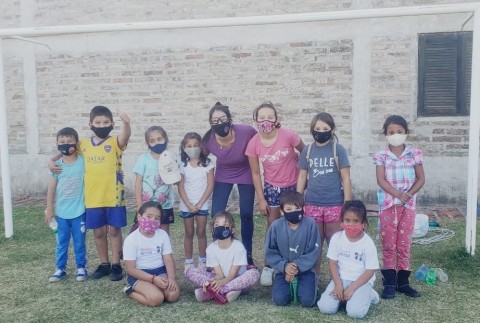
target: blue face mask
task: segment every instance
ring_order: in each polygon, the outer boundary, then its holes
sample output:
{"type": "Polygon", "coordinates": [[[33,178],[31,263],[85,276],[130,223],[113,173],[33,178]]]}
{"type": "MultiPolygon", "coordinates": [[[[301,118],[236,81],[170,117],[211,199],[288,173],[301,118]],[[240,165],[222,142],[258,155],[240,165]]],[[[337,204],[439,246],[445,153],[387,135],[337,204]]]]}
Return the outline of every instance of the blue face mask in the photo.
{"type": "Polygon", "coordinates": [[[232,233],[229,227],[222,226],[218,226],[213,229],[213,235],[214,239],[223,240],[224,240],[232,236],[232,233]]]}
{"type": "Polygon", "coordinates": [[[321,132],[313,130],[312,133],[313,137],[315,141],[321,144],[325,143],[331,139],[332,135],[332,130],[321,132]]]}
{"type": "Polygon", "coordinates": [[[157,154],[161,154],[166,149],[167,145],[167,143],[163,143],[165,144],[157,144],[153,146],[149,146],[149,149],[153,152],[157,154]]]}
{"type": "Polygon", "coordinates": [[[73,155],[71,154],[75,153],[77,146],[77,144],[59,144],[57,147],[57,148],[63,155],[68,156],[73,155]]]}
{"type": "Polygon", "coordinates": [[[301,210],[289,212],[284,212],[284,216],[287,221],[293,224],[295,224],[299,223],[302,219],[304,214],[304,210],[302,208],[301,210]]]}

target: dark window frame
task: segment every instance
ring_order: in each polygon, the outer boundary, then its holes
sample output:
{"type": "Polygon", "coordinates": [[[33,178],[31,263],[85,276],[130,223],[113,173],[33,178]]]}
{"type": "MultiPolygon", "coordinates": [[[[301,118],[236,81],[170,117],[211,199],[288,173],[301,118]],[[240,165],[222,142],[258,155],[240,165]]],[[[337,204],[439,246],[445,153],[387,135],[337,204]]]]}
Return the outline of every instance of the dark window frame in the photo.
{"type": "Polygon", "coordinates": [[[469,116],[470,106],[471,63],[472,47],[472,32],[447,32],[445,33],[426,33],[418,35],[418,108],[417,112],[419,116],[469,116]]]}

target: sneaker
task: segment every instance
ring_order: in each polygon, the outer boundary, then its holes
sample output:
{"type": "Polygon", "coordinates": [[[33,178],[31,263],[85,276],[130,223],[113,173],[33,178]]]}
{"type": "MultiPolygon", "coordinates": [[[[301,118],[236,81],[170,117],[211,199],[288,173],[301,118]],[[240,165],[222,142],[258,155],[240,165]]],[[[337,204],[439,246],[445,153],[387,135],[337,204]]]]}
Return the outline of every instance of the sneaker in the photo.
{"type": "Polygon", "coordinates": [[[199,262],[197,265],[197,269],[204,270],[206,270],[207,266],[206,268],[206,263],[204,262],[199,262]]]}
{"type": "Polygon", "coordinates": [[[120,264],[112,264],[111,268],[110,279],[112,281],[119,281],[123,279],[123,269],[120,264]]]}
{"type": "Polygon", "coordinates": [[[100,264],[95,271],[91,276],[92,279],[99,279],[110,274],[111,272],[111,267],[109,263],[104,263],[106,264],[100,264]]]}
{"type": "Polygon", "coordinates": [[[49,278],[49,282],[57,282],[66,277],[67,274],[65,270],[59,269],[57,269],[53,275],[49,278]]]}
{"type": "Polygon", "coordinates": [[[125,296],[129,296],[133,293],[133,289],[131,285],[129,284],[128,284],[123,288],[123,292],[127,295],[125,296]]]}
{"type": "Polygon", "coordinates": [[[240,296],[241,292],[240,290],[235,290],[237,291],[231,291],[226,293],[226,297],[229,303],[233,302],[235,300],[240,296]]]}
{"type": "Polygon", "coordinates": [[[197,300],[197,301],[201,302],[205,302],[210,300],[212,299],[212,295],[211,297],[210,293],[203,291],[203,288],[199,288],[195,289],[195,296],[197,300]]]}
{"type": "Polygon", "coordinates": [[[184,266],[184,275],[186,275],[187,271],[194,268],[194,264],[192,263],[185,263],[184,266]]]}
{"type": "Polygon", "coordinates": [[[380,299],[379,294],[373,289],[372,288],[371,295],[371,304],[375,305],[379,303],[380,299]]]}
{"type": "Polygon", "coordinates": [[[75,271],[76,281],[81,282],[86,280],[88,276],[87,270],[84,268],[78,268],[76,272],[75,271]]]}
{"type": "Polygon", "coordinates": [[[264,267],[261,274],[260,282],[261,286],[263,286],[268,287],[273,285],[273,274],[274,270],[273,269],[268,267],[264,267]]]}

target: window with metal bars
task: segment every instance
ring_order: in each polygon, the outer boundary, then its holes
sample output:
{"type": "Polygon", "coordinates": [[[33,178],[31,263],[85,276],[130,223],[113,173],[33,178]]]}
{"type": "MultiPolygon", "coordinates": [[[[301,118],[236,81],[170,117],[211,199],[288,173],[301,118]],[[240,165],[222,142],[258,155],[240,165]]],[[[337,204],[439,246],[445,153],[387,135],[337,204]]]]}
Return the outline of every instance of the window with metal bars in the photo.
{"type": "Polygon", "coordinates": [[[455,116],[468,115],[470,110],[470,92],[472,57],[472,32],[450,32],[446,33],[431,33],[419,34],[418,59],[418,116],[455,116]]]}

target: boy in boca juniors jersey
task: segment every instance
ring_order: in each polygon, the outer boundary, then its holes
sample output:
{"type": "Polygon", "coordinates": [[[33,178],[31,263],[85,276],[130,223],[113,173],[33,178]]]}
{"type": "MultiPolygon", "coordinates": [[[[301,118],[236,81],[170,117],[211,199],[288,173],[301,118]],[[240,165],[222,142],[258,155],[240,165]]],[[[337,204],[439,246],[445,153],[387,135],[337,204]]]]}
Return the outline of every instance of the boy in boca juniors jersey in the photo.
{"type": "MultiPolygon", "coordinates": [[[[114,126],[112,112],[105,106],[95,106],[90,113],[89,127],[93,132],[93,136],[80,141],[79,153],[85,158],[85,176],[84,180],[85,190],[86,222],[86,229],[93,229],[96,247],[101,263],[91,277],[93,279],[98,279],[108,275],[112,281],[120,281],[123,277],[123,272],[120,262],[120,253],[122,249],[122,239],[121,228],[127,225],[127,219],[124,194],[124,187],[122,165],[122,154],[126,147],[131,134],[130,119],[125,113],[120,113],[119,117],[123,123],[119,136],[109,136],[114,126]],[[111,252],[111,262],[109,261],[107,236],[110,236],[111,252]]],[[[48,161],[49,168],[55,173],[61,173],[61,168],[53,162],[60,157],[55,156],[48,161]]]]}
{"type": "Polygon", "coordinates": [[[123,279],[123,272],[120,263],[120,253],[122,249],[122,239],[121,228],[127,225],[127,219],[124,194],[124,187],[122,165],[122,154],[126,147],[131,134],[130,119],[124,112],[118,115],[123,123],[119,136],[109,136],[114,126],[112,111],[103,106],[96,106],[91,110],[89,125],[94,134],[91,138],[85,138],[80,141],[80,150],[85,160],[85,193],[86,215],[86,227],[93,230],[97,250],[101,263],[92,275],[91,279],[97,279],[110,274],[110,280],[117,281],[123,279]],[[108,243],[107,234],[110,238],[112,255],[110,264],[108,254],[108,243]]]}

